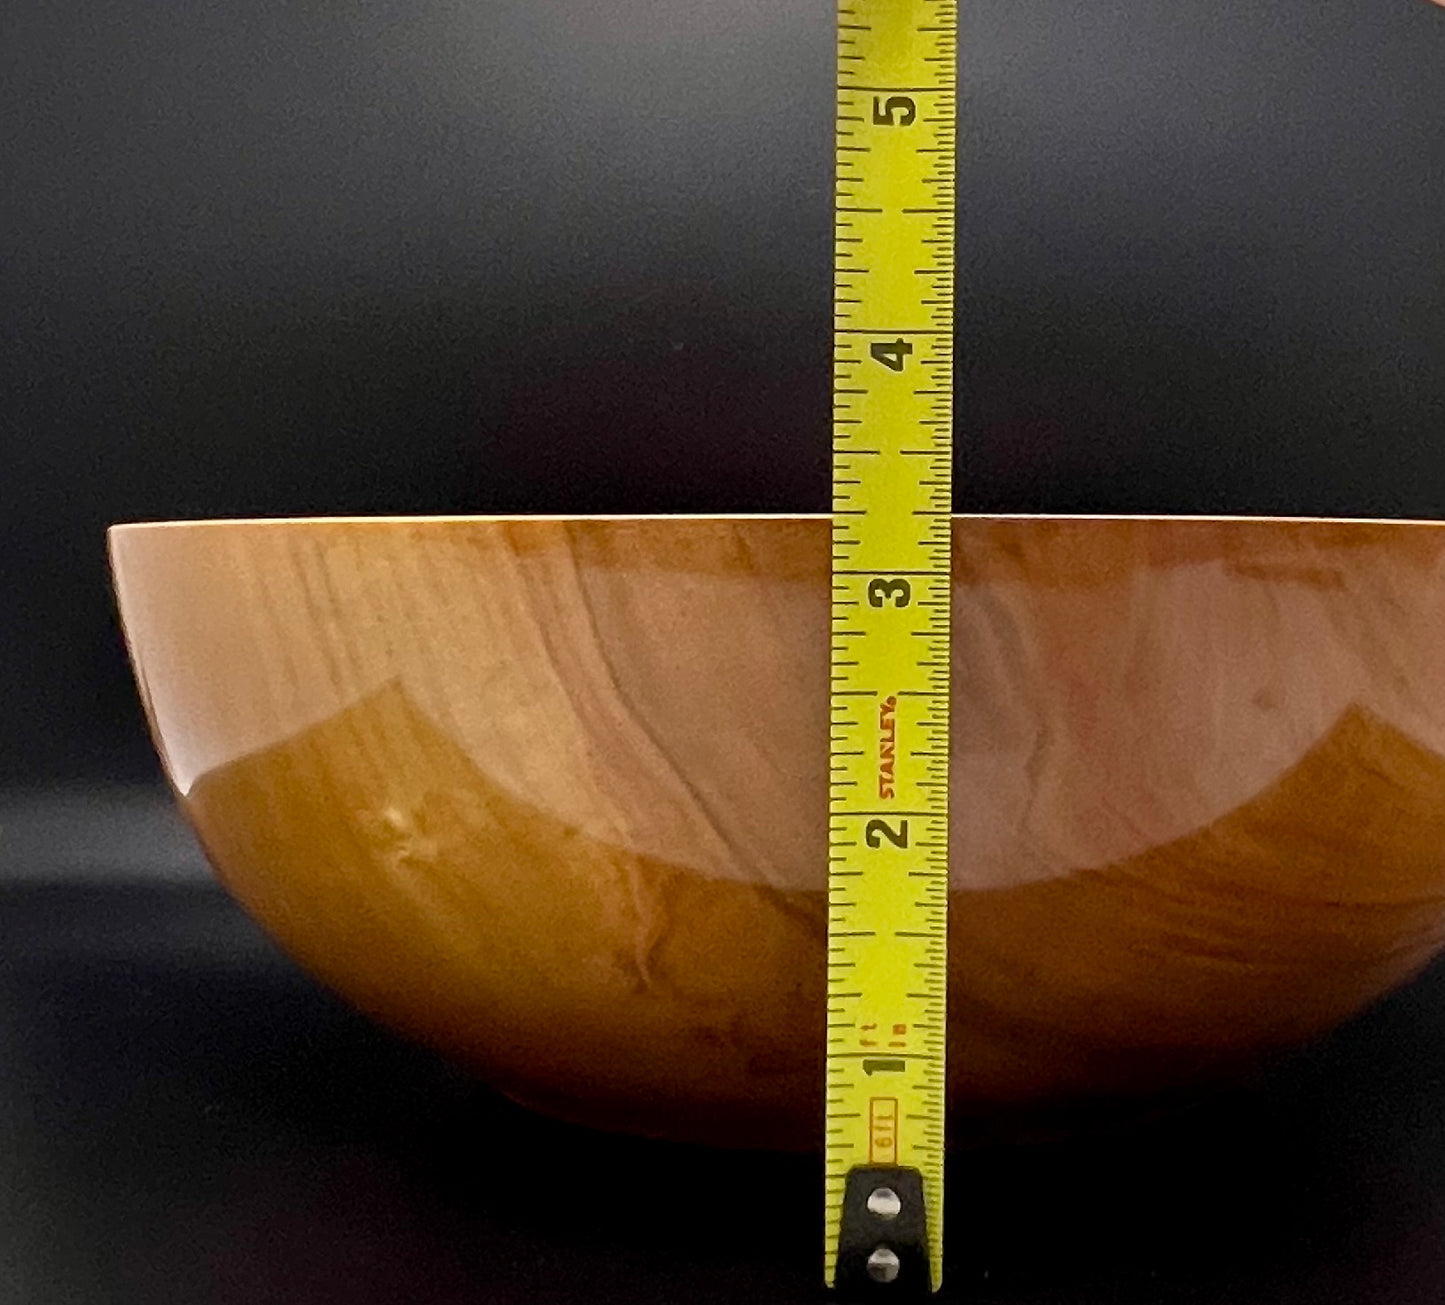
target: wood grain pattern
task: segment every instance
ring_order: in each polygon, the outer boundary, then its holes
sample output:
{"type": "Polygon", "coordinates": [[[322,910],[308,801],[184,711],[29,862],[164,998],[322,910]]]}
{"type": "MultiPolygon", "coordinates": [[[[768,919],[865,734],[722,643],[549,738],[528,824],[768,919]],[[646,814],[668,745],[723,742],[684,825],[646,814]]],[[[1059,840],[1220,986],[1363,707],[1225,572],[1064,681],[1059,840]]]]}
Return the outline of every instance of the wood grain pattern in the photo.
{"type": "MultiPolygon", "coordinates": [[[[828,527],[823,517],[252,522],[117,528],[110,538],[118,596],[144,702],[177,793],[226,885],[303,964],[372,1015],[469,1063],[509,1093],[572,1118],[649,1133],[782,1147],[816,1142],[821,1081],[828,527]]],[[[1183,1087],[1329,1028],[1417,971],[1445,944],[1445,533],[1432,524],[1160,519],[956,519],[950,1085],[959,1119],[1028,1116],[1183,1087]]]]}

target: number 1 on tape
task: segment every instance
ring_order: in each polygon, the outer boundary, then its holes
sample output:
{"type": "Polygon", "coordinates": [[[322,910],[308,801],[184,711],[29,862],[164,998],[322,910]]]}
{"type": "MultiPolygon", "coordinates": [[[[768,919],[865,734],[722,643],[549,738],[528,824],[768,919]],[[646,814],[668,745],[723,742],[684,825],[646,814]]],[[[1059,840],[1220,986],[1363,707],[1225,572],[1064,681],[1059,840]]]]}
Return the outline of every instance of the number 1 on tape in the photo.
{"type": "Polygon", "coordinates": [[[957,0],[839,0],[836,129],[833,523],[826,1110],[826,1277],[834,1287],[898,1293],[941,1284],[946,1032],[952,421],[957,0]]]}

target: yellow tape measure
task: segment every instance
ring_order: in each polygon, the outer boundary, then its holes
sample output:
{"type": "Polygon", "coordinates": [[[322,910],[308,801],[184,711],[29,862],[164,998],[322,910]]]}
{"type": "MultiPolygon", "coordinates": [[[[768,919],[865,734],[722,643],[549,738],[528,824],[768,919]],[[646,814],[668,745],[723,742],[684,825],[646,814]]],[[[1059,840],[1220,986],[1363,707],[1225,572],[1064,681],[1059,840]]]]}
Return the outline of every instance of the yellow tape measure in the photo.
{"type": "Polygon", "coordinates": [[[946,1032],[952,416],[957,0],[839,0],[835,272],[834,485],[826,1120],[827,1281],[830,1285],[941,1284],[946,1032]]]}

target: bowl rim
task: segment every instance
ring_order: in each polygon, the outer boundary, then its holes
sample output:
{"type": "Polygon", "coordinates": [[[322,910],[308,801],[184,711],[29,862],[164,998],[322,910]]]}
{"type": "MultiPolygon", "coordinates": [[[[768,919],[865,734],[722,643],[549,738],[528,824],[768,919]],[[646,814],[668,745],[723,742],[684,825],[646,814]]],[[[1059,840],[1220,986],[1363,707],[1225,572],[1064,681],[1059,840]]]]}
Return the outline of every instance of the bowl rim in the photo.
{"type": "MultiPolygon", "coordinates": [[[[140,520],[112,523],[107,529],[108,535],[171,530],[246,528],[284,528],[338,526],[382,528],[453,525],[496,525],[624,523],[741,523],[746,522],[801,523],[831,521],[832,513],[723,512],[709,513],[679,512],[675,513],[609,513],[533,514],[529,513],[275,516],[140,520]]],[[[1240,514],[970,512],[952,514],[953,521],[1142,523],[1146,522],[1225,523],[1383,527],[1445,527],[1445,518],[1240,514]]]]}

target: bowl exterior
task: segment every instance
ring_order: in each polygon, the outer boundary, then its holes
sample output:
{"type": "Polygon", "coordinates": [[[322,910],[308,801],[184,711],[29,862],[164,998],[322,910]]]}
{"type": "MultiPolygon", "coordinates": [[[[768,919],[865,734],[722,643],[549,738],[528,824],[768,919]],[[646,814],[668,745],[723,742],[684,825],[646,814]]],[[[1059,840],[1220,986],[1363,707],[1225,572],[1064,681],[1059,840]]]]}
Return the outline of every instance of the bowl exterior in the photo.
{"type": "MultiPolygon", "coordinates": [[[[829,530],[826,519],[642,519],[216,523],[116,530],[110,542],[117,595],[137,678],[167,774],[222,881],[300,963],[370,1014],[468,1064],[510,1094],[570,1118],[653,1134],[756,1145],[813,1145],[820,1131],[825,915],[829,530]]],[[[1424,524],[1162,519],[961,518],[955,522],[949,1078],[957,1118],[1025,1118],[1183,1088],[1331,1027],[1427,965],[1445,939],[1445,530],[1424,524]]]]}

